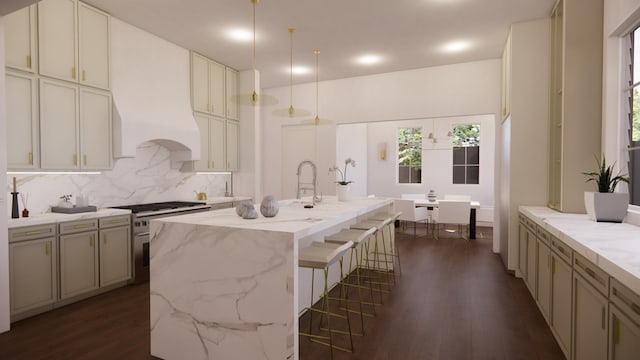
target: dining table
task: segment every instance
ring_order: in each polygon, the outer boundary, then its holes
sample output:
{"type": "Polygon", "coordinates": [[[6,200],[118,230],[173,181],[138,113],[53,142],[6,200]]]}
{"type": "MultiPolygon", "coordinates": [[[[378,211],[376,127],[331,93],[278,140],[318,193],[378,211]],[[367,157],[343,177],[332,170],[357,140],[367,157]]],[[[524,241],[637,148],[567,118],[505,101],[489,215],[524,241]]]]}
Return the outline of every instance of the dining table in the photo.
{"type": "MultiPolygon", "coordinates": [[[[480,202],[476,201],[470,201],[469,236],[470,239],[476,239],[476,213],[480,206],[480,202]]],[[[416,199],[414,201],[416,207],[427,207],[428,209],[432,209],[438,207],[438,200],[432,201],[425,199],[416,199]]]]}

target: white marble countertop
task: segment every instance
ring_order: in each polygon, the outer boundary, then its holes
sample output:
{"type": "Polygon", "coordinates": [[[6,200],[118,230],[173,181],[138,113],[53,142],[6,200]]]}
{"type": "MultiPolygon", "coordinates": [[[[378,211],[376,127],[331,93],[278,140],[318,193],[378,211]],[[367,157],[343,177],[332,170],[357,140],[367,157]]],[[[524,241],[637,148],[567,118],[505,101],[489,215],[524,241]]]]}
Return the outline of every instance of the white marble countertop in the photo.
{"type": "Polygon", "coordinates": [[[542,227],[572,248],[578,253],[592,262],[635,292],[640,294],[640,227],[625,223],[606,223],[589,220],[586,214],[575,214],[561,213],[545,207],[538,207],[520,206],[520,211],[529,217],[542,227]]]}
{"type": "MultiPolygon", "coordinates": [[[[293,234],[294,239],[299,239],[314,233],[328,228],[345,221],[345,217],[355,217],[367,213],[380,206],[384,202],[391,204],[393,199],[381,198],[354,198],[347,202],[339,202],[335,196],[325,196],[322,201],[313,208],[303,208],[307,204],[311,203],[305,199],[301,200],[283,200],[279,201],[280,208],[278,214],[272,218],[266,218],[261,215],[256,219],[244,219],[237,215],[233,208],[207,212],[188,214],[151,220],[159,222],[171,222],[187,224],[270,231],[293,234]]],[[[255,207],[259,214],[259,204],[255,204],[255,207]]]]}
{"type": "Polygon", "coordinates": [[[105,217],[131,214],[130,210],[104,208],[98,210],[95,212],[88,212],[72,214],[56,213],[50,213],[36,214],[26,218],[10,219],[8,221],[8,227],[9,229],[27,226],[39,225],[52,223],[56,223],[86,219],[100,218],[105,217]]]}

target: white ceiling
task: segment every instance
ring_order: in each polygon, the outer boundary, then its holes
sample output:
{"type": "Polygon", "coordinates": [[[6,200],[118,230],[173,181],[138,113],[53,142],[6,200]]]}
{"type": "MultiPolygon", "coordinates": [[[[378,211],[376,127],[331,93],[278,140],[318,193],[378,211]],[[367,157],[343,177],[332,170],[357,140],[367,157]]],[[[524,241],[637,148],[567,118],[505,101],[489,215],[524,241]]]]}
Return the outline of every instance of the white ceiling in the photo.
{"type": "MultiPolygon", "coordinates": [[[[327,80],[500,57],[511,23],[547,17],[555,0],[277,0],[261,0],[256,7],[256,31],[257,35],[256,68],[261,72],[261,84],[263,88],[289,85],[289,27],[296,28],[294,39],[294,65],[308,67],[311,71],[307,75],[294,75],[294,83],[315,82],[315,61],[313,50],[319,48],[319,80],[327,80]],[[468,50],[455,53],[442,53],[441,48],[445,43],[456,40],[472,42],[468,50]],[[377,54],[383,57],[383,63],[366,66],[356,64],[353,59],[364,54],[377,54]]],[[[252,4],[250,0],[83,0],[124,21],[239,70],[252,69],[252,42],[235,42],[227,38],[224,32],[230,28],[244,28],[252,32],[252,4]]]]}

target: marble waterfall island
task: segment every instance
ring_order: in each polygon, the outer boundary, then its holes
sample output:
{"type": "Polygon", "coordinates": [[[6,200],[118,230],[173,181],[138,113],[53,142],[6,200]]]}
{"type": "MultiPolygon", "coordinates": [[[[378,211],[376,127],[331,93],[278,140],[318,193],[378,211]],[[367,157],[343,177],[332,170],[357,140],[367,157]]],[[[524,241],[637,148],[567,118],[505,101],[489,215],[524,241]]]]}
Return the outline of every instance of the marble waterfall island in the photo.
{"type": "Polygon", "coordinates": [[[334,196],[326,198],[312,209],[305,209],[300,201],[281,201],[277,217],[246,220],[236,215],[235,208],[163,218],[151,221],[150,248],[151,253],[150,288],[151,354],[164,359],[267,359],[278,360],[298,358],[298,315],[301,302],[308,304],[310,280],[307,273],[297,271],[298,249],[352,224],[369,213],[389,208],[392,200],[371,198],[354,199],[348,202],[338,202],[334,196]]]}

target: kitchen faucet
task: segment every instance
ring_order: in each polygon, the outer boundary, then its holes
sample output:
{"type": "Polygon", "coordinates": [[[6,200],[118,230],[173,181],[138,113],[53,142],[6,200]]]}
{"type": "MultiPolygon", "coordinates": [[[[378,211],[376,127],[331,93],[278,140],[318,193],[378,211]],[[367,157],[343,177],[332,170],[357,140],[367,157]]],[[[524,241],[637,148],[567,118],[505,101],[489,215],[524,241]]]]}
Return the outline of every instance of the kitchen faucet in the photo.
{"type": "MultiPolygon", "coordinates": [[[[301,199],[301,190],[311,190],[307,187],[302,187],[300,186],[306,183],[300,183],[301,170],[304,165],[308,165],[312,167],[313,177],[312,183],[313,187],[313,200],[312,198],[313,206],[322,199],[317,197],[317,170],[316,166],[312,161],[308,160],[303,160],[299,165],[297,171],[298,182],[296,199],[301,199]]],[[[310,185],[308,182],[306,185],[310,185]]]]}

